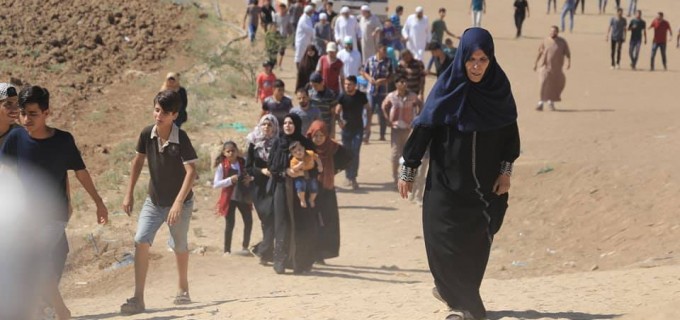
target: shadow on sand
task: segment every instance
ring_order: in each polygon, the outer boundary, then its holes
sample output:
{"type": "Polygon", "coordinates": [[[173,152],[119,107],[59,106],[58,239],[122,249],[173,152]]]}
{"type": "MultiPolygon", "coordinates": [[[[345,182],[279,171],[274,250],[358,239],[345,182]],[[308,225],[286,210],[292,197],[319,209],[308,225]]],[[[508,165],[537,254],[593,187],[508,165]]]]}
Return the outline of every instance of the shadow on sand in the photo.
{"type": "Polygon", "coordinates": [[[398,197],[396,186],[394,182],[372,183],[359,181],[359,190],[353,190],[348,187],[336,187],[336,192],[341,193],[367,194],[372,192],[381,191],[393,191],[396,197],[398,197]]]}
{"type": "Polygon", "coordinates": [[[542,319],[546,318],[551,319],[560,319],[583,320],[613,319],[622,315],[608,314],[593,314],[578,312],[541,312],[533,310],[517,311],[512,311],[504,310],[502,311],[491,311],[487,312],[487,317],[490,319],[501,319],[505,317],[524,319],[542,319]]]}
{"type": "Polygon", "coordinates": [[[554,110],[554,112],[571,113],[578,113],[597,112],[614,112],[617,110],[611,109],[562,109],[558,108],[554,110]]]}
{"type": "MultiPolygon", "coordinates": [[[[154,313],[177,311],[199,310],[223,304],[225,303],[237,301],[235,298],[231,300],[215,301],[207,303],[197,303],[195,302],[185,306],[172,307],[168,308],[148,309],[137,316],[150,315],[152,317],[142,318],[145,320],[162,320],[183,319],[187,317],[194,317],[199,315],[195,313],[175,316],[153,316],[154,313]]],[[[111,312],[109,313],[91,315],[86,315],[74,317],[71,319],[90,320],[94,320],[116,318],[124,317],[118,312],[111,312]]],[[[214,313],[217,311],[212,310],[200,312],[200,315],[209,315],[214,313]]]]}

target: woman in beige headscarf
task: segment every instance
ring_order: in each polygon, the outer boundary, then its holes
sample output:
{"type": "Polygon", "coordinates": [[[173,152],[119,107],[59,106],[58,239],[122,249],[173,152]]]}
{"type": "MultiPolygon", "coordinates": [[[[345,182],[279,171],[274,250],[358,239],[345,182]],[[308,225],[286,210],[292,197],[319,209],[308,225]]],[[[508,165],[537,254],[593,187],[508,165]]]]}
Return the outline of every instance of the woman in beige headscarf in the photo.
{"type": "Polygon", "coordinates": [[[187,93],[185,88],[180,85],[180,73],[170,72],[166,75],[165,81],[159,91],[170,90],[178,92],[181,98],[181,104],[179,109],[179,113],[177,118],[174,123],[179,127],[188,120],[187,110],[186,112],[188,102],[187,93]]]}

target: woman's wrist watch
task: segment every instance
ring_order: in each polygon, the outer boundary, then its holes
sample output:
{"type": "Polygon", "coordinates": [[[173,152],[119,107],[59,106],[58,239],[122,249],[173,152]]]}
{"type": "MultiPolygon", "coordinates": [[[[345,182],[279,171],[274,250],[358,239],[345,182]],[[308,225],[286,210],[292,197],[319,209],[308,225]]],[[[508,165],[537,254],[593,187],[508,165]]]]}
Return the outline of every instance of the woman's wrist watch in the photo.
{"type": "Polygon", "coordinates": [[[402,165],[400,170],[399,179],[406,182],[414,182],[417,174],[417,168],[413,168],[402,165]]]}
{"type": "Polygon", "coordinates": [[[500,170],[500,174],[503,175],[512,176],[513,167],[513,163],[512,162],[502,161],[501,163],[500,170]]]}

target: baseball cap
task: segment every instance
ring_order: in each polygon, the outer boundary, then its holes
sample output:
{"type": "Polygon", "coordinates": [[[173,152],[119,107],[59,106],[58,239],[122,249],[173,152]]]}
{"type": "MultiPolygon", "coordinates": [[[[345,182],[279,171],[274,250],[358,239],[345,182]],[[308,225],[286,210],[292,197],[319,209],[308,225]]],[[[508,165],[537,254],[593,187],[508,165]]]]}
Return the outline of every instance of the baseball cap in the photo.
{"type": "Polygon", "coordinates": [[[345,6],[343,6],[340,11],[341,14],[345,14],[350,13],[350,11],[349,7],[345,6]]]}
{"type": "Polygon", "coordinates": [[[362,5],[361,7],[361,11],[369,11],[369,12],[371,11],[369,6],[367,5],[362,5]]]}
{"type": "Polygon", "coordinates": [[[423,13],[424,11],[423,7],[422,6],[418,6],[417,8],[416,6],[415,12],[418,13],[423,13]]]}
{"type": "Polygon", "coordinates": [[[326,51],[329,52],[337,52],[337,44],[334,42],[329,42],[326,47],[326,51]]]}
{"type": "Polygon", "coordinates": [[[321,74],[317,72],[315,72],[311,74],[310,78],[310,82],[317,83],[321,83],[323,82],[323,78],[321,74]]]}
{"type": "Polygon", "coordinates": [[[345,36],[343,40],[344,43],[347,44],[353,44],[353,38],[350,36],[345,36]]]}
{"type": "Polygon", "coordinates": [[[18,96],[17,95],[17,91],[15,87],[8,83],[0,83],[0,100],[4,100],[10,97],[18,96]]]}

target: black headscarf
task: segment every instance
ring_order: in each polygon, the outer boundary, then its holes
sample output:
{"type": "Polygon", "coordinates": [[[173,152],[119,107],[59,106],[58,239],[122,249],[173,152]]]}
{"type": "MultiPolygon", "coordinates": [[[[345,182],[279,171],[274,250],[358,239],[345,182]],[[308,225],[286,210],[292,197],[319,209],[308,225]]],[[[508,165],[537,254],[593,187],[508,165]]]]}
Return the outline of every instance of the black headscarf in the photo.
{"type": "Polygon", "coordinates": [[[284,122],[286,118],[290,118],[293,122],[295,129],[293,133],[289,135],[285,134],[283,130],[281,130],[279,137],[275,140],[270,153],[269,164],[269,170],[273,173],[283,174],[289,166],[290,158],[290,154],[289,147],[292,142],[297,141],[301,143],[307,150],[315,150],[315,146],[312,141],[305,137],[302,133],[302,119],[296,114],[289,113],[284,118],[284,122]]]}
{"type": "Polygon", "coordinates": [[[493,39],[491,35],[487,30],[480,28],[469,28],[463,34],[453,62],[436,82],[425,103],[424,110],[414,121],[414,126],[427,126],[456,125],[460,131],[467,132],[493,130],[515,122],[517,118],[517,111],[509,80],[497,62],[495,55],[493,39]],[[475,50],[482,49],[489,59],[489,64],[481,81],[476,84],[468,80],[465,64],[475,50]]]}

